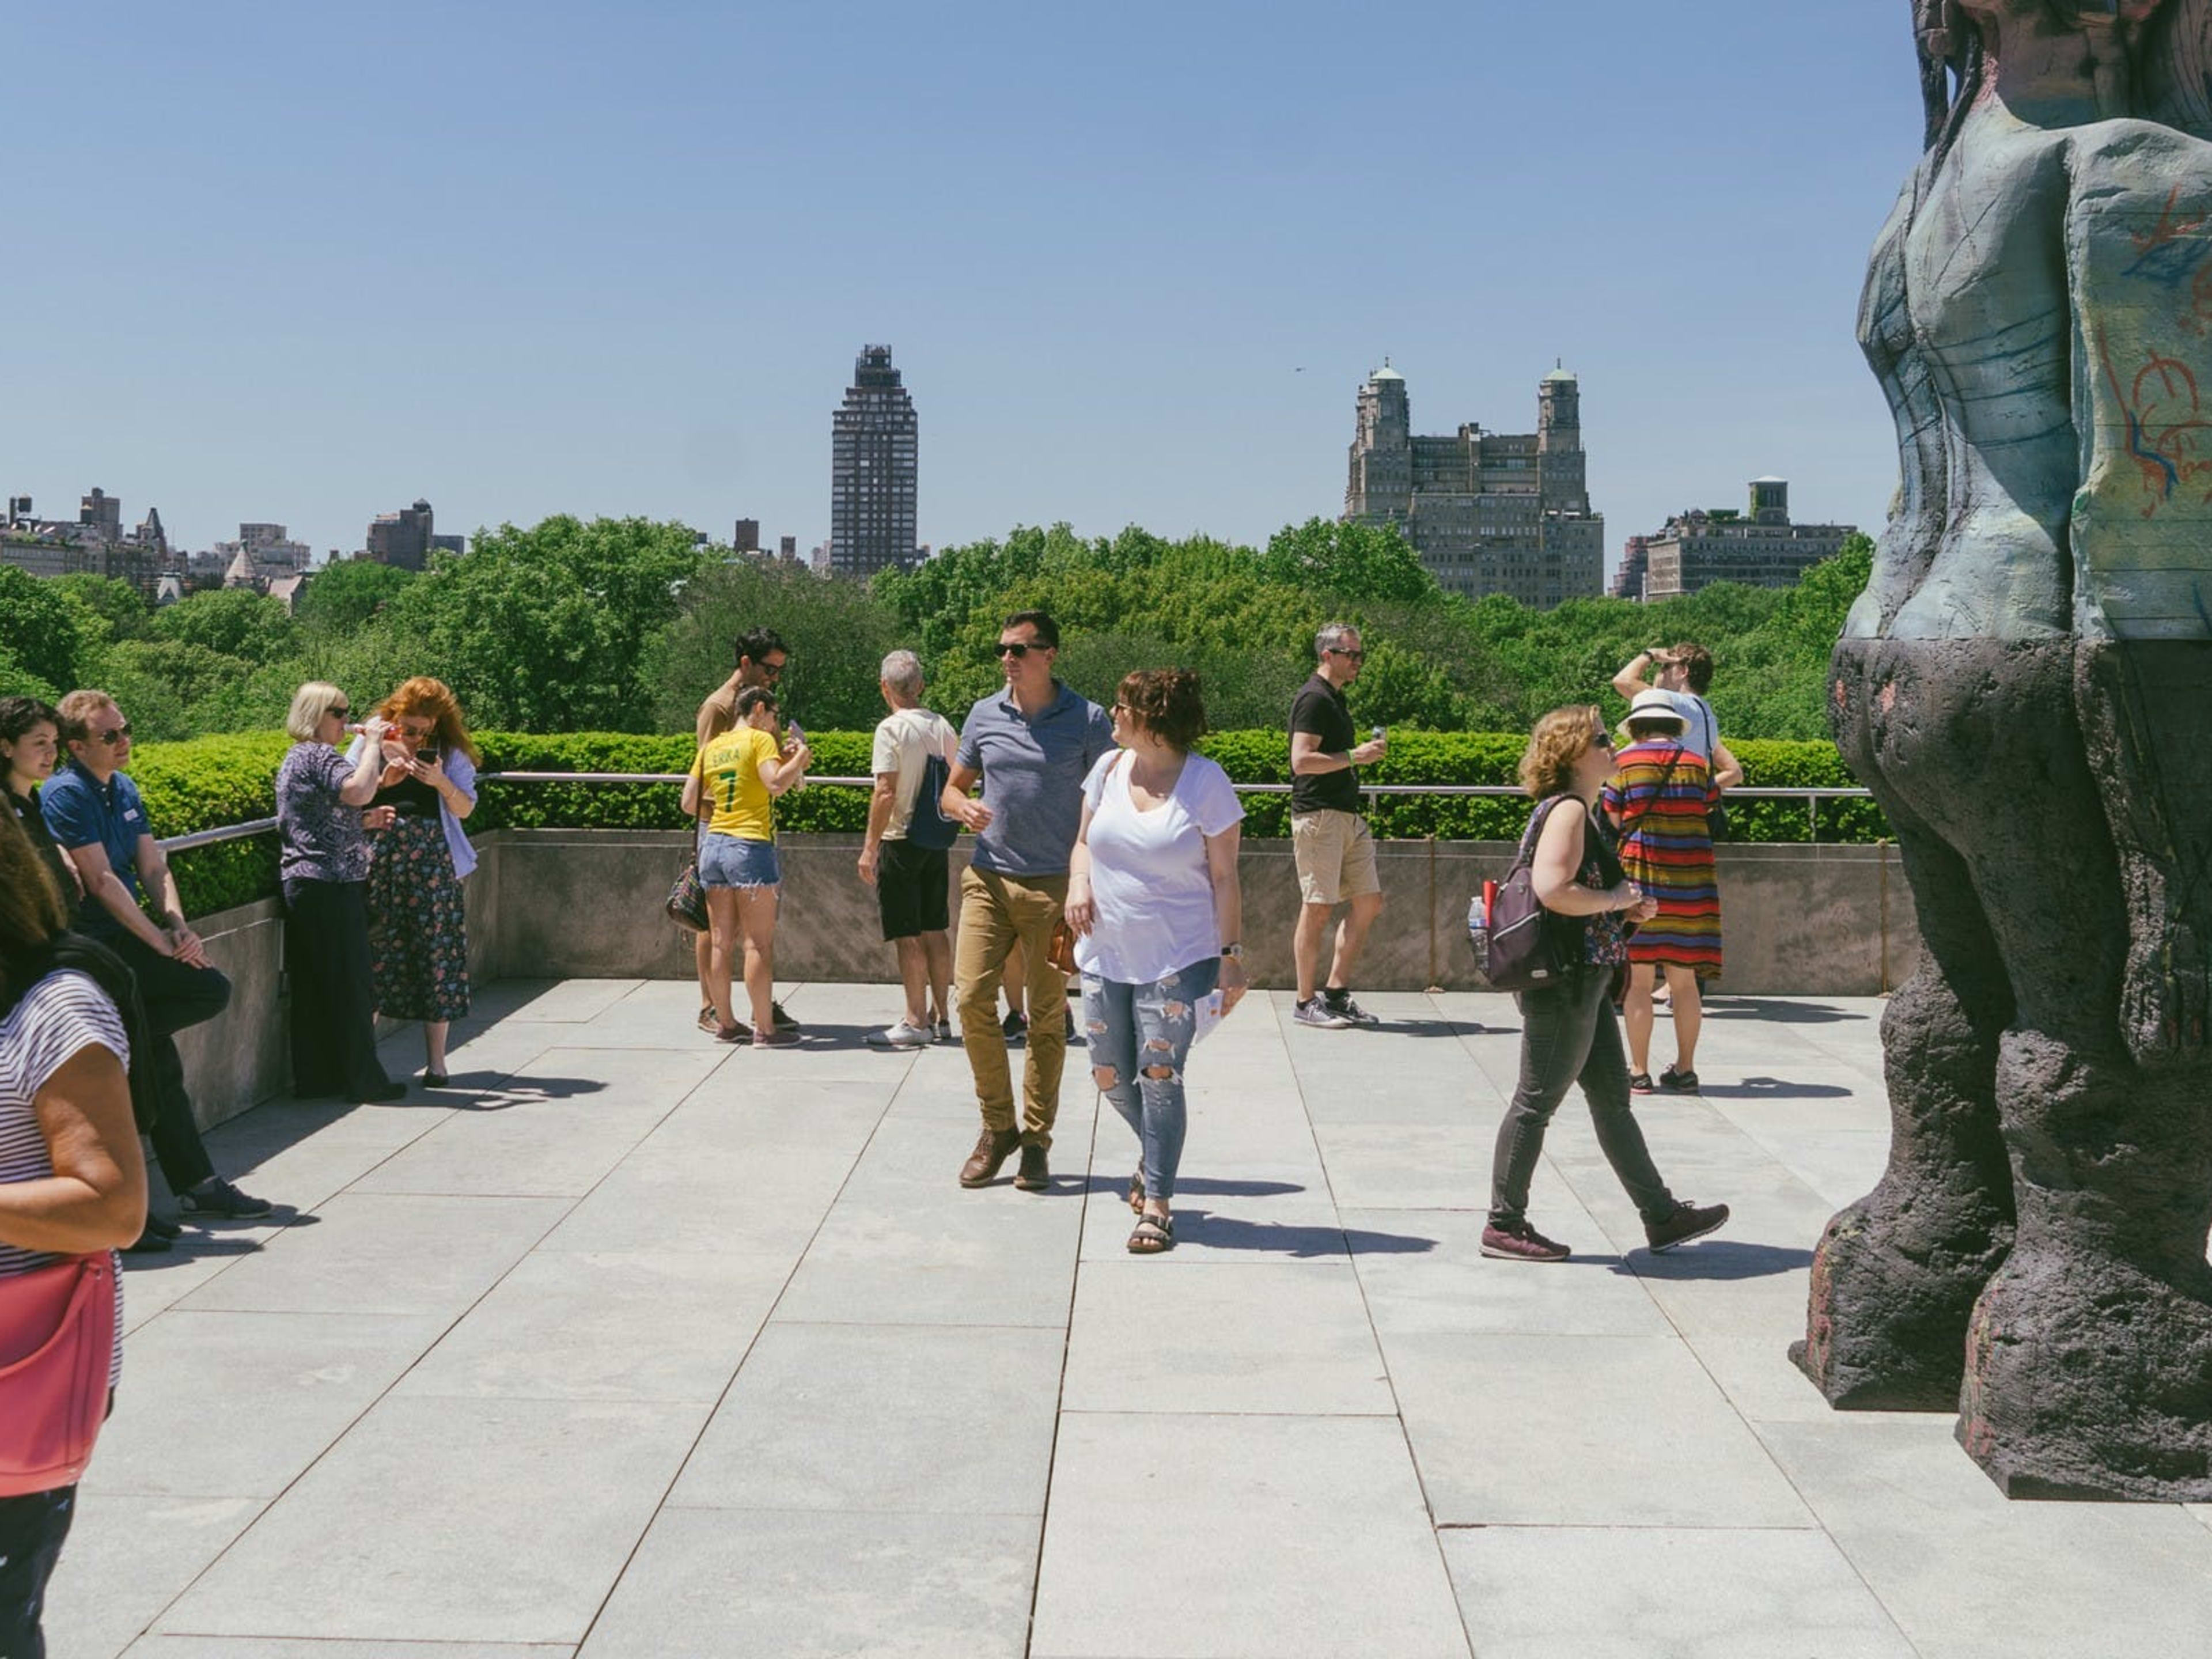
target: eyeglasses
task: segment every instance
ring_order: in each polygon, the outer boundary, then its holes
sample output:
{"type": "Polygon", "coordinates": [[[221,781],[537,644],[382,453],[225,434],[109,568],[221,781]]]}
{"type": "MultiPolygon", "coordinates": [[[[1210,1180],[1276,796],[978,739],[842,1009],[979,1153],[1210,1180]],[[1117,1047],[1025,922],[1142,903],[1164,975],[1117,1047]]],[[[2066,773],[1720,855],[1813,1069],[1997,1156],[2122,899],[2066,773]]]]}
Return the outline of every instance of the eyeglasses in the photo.
{"type": "Polygon", "coordinates": [[[131,733],[131,727],[129,722],[125,721],[112,728],[88,734],[92,739],[110,747],[130,739],[131,733]]]}
{"type": "Polygon", "coordinates": [[[1328,653],[1339,655],[1356,661],[1364,660],[1364,652],[1362,648],[1327,647],[1328,653]]]}
{"type": "Polygon", "coordinates": [[[1042,649],[1046,647],[1033,646],[1025,642],[1013,642],[1001,641],[993,647],[994,656],[1001,658],[1010,656],[1018,660],[1024,659],[1032,648],[1042,649]]]}

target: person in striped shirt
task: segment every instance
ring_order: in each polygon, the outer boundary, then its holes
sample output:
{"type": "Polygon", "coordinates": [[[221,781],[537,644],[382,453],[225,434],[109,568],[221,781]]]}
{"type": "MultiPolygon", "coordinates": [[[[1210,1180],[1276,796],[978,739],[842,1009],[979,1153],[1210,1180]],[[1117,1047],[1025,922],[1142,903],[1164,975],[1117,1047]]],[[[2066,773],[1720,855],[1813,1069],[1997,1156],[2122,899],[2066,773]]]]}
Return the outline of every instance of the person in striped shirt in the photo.
{"type": "Polygon", "coordinates": [[[1619,855],[1630,878],[1658,903],[1658,914],[1629,941],[1629,981],[1623,1005],[1633,1093],[1650,1093],[1656,1087],[1650,1071],[1655,988],[1662,973],[1668,988],[1677,1048],[1677,1059],[1661,1073],[1656,1086],[1669,1092],[1698,1093],[1695,1051],[1701,1024],[1700,981],[1719,975],[1723,964],[1721,908],[1707,810],[1715,791],[1706,758],[1684,741],[1686,720],[1667,691],[1655,689],[1637,695],[1625,726],[1631,743],[1617,753],[1615,773],[1602,792],[1601,805],[1619,840],[1619,855]]]}

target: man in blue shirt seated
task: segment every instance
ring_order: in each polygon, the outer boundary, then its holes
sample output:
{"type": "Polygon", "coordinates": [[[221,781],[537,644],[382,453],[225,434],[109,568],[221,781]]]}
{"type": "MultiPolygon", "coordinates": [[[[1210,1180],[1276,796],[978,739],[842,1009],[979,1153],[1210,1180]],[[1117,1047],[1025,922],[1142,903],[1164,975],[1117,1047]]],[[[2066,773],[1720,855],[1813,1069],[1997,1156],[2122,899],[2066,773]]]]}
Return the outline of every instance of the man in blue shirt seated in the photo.
{"type": "Polygon", "coordinates": [[[976,702],[968,715],[942,799],[943,811],[977,835],[970,866],[963,872],[955,963],[956,1000],[982,1117],[982,1133],[958,1178],[965,1188],[987,1185],[1017,1147],[1021,1151],[1015,1187],[1039,1193],[1049,1185],[1048,1157],[1066,1054],[1066,975],[1049,962],[1049,939],[1065,908],[1072,849],[1080,826],[1084,782],[1094,763],[1115,746],[1110,717],[1054,677],[1060,634],[1049,614],[1032,610],[1008,617],[995,648],[1006,690],[976,702]],[[995,1014],[1006,962],[1017,942],[1024,947],[1030,1017],[1021,1121],[1016,1121],[1007,1044],[995,1014]],[[968,795],[980,778],[985,793],[979,801],[968,795]]]}
{"type": "MultiPolygon", "coordinates": [[[[75,927],[113,950],[133,972],[155,1038],[152,1059],[160,1107],[150,1138],[165,1178],[186,1215],[233,1218],[266,1217],[272,1206],[216,1176],[198,1130],[173,1033],[216,1017],[229,1003],[231,983],[210,962],[201,940],[186,924],[173,874],[148,821],[140,793],[125,771],[131,756],[131,726],[112,697],[100,690],[76,690],[58,707],[70,759],[41,790],[40,808],[49,832],[75,866],[85,893],[75,927]],[[154,915],[143,904],[148,893],[155,896],[154,915]]],[[[135,1249],[165,1249],[170,1228],[152,1222],[135,1249]]]]}

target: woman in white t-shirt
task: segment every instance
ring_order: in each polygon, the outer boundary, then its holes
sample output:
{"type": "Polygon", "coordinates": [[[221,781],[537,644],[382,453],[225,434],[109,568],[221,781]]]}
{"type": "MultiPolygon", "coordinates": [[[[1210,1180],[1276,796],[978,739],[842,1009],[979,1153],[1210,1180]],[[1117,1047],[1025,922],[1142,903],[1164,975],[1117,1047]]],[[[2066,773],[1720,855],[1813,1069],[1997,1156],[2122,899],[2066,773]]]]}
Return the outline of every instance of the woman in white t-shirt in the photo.
{"type": "Polygon", "coordinates": [[[1133,672],[1122,681],[1111,714],[1118,749],[1095,765],[1085,783],[1085,808],[1071,862],[1065,916],[1075,933],[1091,1051],[1097,1085],[1139,1138],[1141,1161],[1128,1197],[1139,1218],[1127,1246],[1133,1254],[1156,1254],[1174,1247],[1171,1200],[1187,1127],[1182,1066],[1197,1033],[1199,1008],[1218,987],[1224,1016],[1244,994],[1237,856],[1243,808],[1223,768],[1191,750],[1205,726],[1199,678],[1185,670],[1133,672]]]}
{"type": "MultiPolygon", "coordinates": [[[[121,965],[87,942],[64,939],[64,901],[11,813],[0,813],[0,1280],[33,1273],[64,1257],[115,1250],[137,1238],[145,1219],[148,1183],[126,1078],[130,1047],[116,1004],[91,975],[95,971],[122,975],[121,965]],[[89,970],[73,965],[80,955],[103,965],[89,970]]],[[[0,1655],[43,1653],[40,1624],[46,1586],[70,1528],[76,1487],[73,1484],[0,1496],[0,1655]]],[[[20,1311],[27,1328],[0,1330],[0,1364],[21,1359],[53,1338],[49,1310],[43,1300],[20,1311]]],[[[0,1379],[0,1415],[31,1409],[0,1379]]],[[[108,1272],[116,1279],[116,1330],[120,1330],[120,1286],[111,1256],[108,1272]]],[[[9,1464],[11,1474],[49,1467],[42,1461],[9,1464]]],[[[107,1370],[111,1390],[119,1368],[119,1340],[107,1370]]]]}

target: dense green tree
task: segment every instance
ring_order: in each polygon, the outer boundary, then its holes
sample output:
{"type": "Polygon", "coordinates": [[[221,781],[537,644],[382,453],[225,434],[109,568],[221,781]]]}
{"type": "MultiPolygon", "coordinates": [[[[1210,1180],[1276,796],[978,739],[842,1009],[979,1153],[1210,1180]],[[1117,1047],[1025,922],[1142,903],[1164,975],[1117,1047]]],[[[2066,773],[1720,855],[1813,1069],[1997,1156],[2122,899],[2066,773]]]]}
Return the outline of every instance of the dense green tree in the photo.
{"type": "Polygon", "coordinates": [[[108,641],[146,638],[151,631],[151,611],[135,587],[119,579],[81,572],[53,579],[52,586],[74,599],[103,622],[108,641]]]}
{"type": "Polygon", "coordinates": [[[342,638],[363,628],[414,579],[414,574],[404,568],[367,559],[335,561],[311,573],[297,596],[294,613],[300,628],[307,634],[329,638],[342,638]]]}
{"type": "Polygon", "coordinates": [[[1276,532],[1259,562],[1261,579],[1283,586],[1313,588],[1372,603],[1430,599],[1438,596],[1437,584],[1420,562],[1418,553],[1395,526],[1348,523],[1316,518],[1276,532]]]}
{"type": "Polygon", "coordinates": [[[243,685],[254,671],[252,664],[198,642],[174,639],[120,641],[102,653],[95,684],[116,700],[141,739],[167,740],[198,735],[206,731],[230,729],[216,706],[243,685]]]}
{"type": "Polygon", "coordinates": [[[246,588],[228,588],[196,592],[161,611],[153,619],[152,630],[155,639],[195,646],[252,664],[267,664],[291,653],[296,642],[296,631],[290,614],[281,602],[246,588]]]}
{"type": "Polygon", "coordinates": [[[79,684],[86,647],[86,611],[64,591],[12,565],[0,564],[0,653],[13,661],[20,673],[62,691],[79,684]]]}
{"type": "Polygon", "coordinates": [[[653,725],[672,732],[691,729],[698,703],[734,669],[733,640],[755,627],[771,627],[786,641],[789,661],[778,687],[785,710],[809,730],[848,730],[871,727],[884,713],[878,689],[880,659],[902,642],[899,620],[862,582],[816,575],[803,567],[741,556],[728,556],[705,568],[684,588],[682,612],[647,647],[645,680],[653,689],[653,725]]]}
{"type": "Polygon", "coordinates": [[[649,726],[654,699],[641,674],[645,645],[679,612],[683,591],[702,567],[702,550],[694,532],[683,525],[635,519],[583,520],[561,514],[526,530],[511,525],[476,535],[466,555],[441,556],[388,603],[378,623],[411,661],[410,672],[435,674],[454,688],[474,724],[530,731],[641,730],[649,726]]]}

